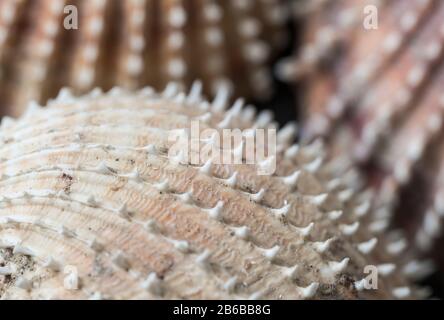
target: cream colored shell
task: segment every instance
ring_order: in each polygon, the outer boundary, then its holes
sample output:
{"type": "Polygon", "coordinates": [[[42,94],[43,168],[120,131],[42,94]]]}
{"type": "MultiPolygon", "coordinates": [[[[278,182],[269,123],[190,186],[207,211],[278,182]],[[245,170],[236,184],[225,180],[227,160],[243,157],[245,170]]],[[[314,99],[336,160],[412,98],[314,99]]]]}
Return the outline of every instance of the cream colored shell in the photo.
{"type": "Polygon", "coordinates": [[[166,155],[170,144],[167,138],[169,130],[189,128],[191,120],[201,119],[201,128],[218,128],[221,122],[227,127],[247,128],[274,127],[268,112],[255,117],[252,107],[239,108],[240,104],[225,113],[226,92],[220,92],[214,102],[208,103],[200,97],[200,86],[197,82],[189,95],[179,92],[173,83],[160,95],[149,88],[133,93],[116,88],[105,94],[98,89],[85,96],[73,97],[66,89],[44,109],[32,104],[26,115],[16,121],[8,119],[1,125],[0,173],[0,299],[65,299],[139,299],[250,299],[295,299],[414,298],[420,294],[404,276],[405,269],[397,251],[387,250],[392,240],[379,234],[377,228],[369,228],[372,215],[365,194],[355,195],[341,179],[330,179],[329,165],[321,162],[322,149],[321,145],[291,146],[295,126],[289,125],[280,131],[276,175],[258,177],[255,165],[219,165],[207,163],[195,166],[174,161],[166,155]],[[379,271],[378,290],[366,290],[362,287],[365,265],[376,265],[379,271]],[[69,290],[77,283],[78,290],[69,290]]]}
{"type": "Polygon", "coordinates": [[[287,43],[285,1],[275,0],[188,0],[32,0],[2,0],[0,4],[0,114],[20,116],[27,101],[33,99],[43,103],[54,97],[63,86],[69,86],[78,93],[84,93],[97,86],[108,89],[116,85],[132,89],[150,85],[161,90],[169,81],[181,82],[188,87],[196,78],[204,80],[204,90],[209,94],[223,84],[236,89],[236,94],[252,98],[265,97],[271,92],[271,74],[268,64],[287,43]]]}

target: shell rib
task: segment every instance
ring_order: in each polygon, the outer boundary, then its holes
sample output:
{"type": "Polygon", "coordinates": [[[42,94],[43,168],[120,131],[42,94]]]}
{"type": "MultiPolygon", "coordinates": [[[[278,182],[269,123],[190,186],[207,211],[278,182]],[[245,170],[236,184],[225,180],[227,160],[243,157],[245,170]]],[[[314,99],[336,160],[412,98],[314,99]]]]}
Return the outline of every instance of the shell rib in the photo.
{"type": "MultiPolygon", "coordinates": [[[[194,120],[201,119],[201,130],[220,127],[227,115],[232,119],[225,128],[274,128],[268,116],[251,117],[252,110],[237,103],[228,111],[222,111],[228,100],[217,99],[212,103],[206,102],[195,89],[190,95],[174,91],[171,83],[163,93],[158,94],[148,87],[136,93],[115,88],[106,94],[96,90],[84,96],[74,97],[61,94],[45,108],[36,110],[15,122],[2,125],[0,155],[0,236],[1,268],[0,297],[5,299],[20,298],[45,299],[65,298],[146,299],[230,299],[234,298],[297,299],[415,298],[420,295],[401,272],[406,264],[399,256],[388,253],[385,248],[393,240],[370,230],[369,222],[355,214],[365,212],[365,195],[344,196],[343,190],[329,190],[324,165],[312,165],[322,153],[322,147],[315,145],[300,145],[297,152],[288,152],[292,140],[287,127],[278,132],[277,172],[270,176],[259,176],[255,164],[218,164],[209,162],[192,165],[183,159],[172,158],[167,155],[173,143],[167,139],[170,132],[184,132],[194,120]],[[380,266],[378,289],[367,290],[364,285],[366,265],[380,266]],[[79,290],[65,289],[75,284],[79,290]]],[[[214,143],[214,139],[205,139],[205,143],[214,143]]]]}
{"type": "Polygon", "coordinates": [[[204,91],[211,95],[220,85],[232,89],[234,83],[238,95],[258,98],[267,96],[271,90],[271,77],[267,64],[286,42],[285,15],[284,3],[279,0],[237,0],[229,1],[207,0],[71,0],[2,0],[0,6],[0,108],[4,114],[20,115],[27,101],[34,100],[44,103],[63,87],[68,86],[78,93],[83,93],[97,86],[108,89],[116,85],[128,88],[139,88],[148,84],[160,89],[170,81],[182,82],[186,86],[197,77],[205,81],[204,91]],[[73,13],[77,13],[77,20],[73,20],[73,13]],[[74,25],[73,21],[78,21],[76,30],[74,25]]]}
{"type": "MultiPolygon", "coordinates": [[[[307,139],[326,135],[330,149],[330,158],[339,157],[337,165],[344,168],[357,163],[363,164],[364,185],[374,191],[380,218],[389,221],[404,229],[416,248],[427,252],[435,247],[440,253],[440,233],[444,208],[442,199],[444,162],[443,153],[443,106],[442,85],[444,81],[443,47],[444,43],[443,30],[444,3],[440,1],[337,1],[320,4],[301,17],[306,21],[305,43],[296,57],[282,64],[281,74],[302,81],[306,87],[305,104],[306,125],[303,131],[307,139]],[[363,27],[364,9],[366,5],[375,5],[378,10],[378,29],[368,31],[363,27]],[[345,15],[351,16],[349,25],[342,25],[343,20],[336,18],[345,15]]],[[[437,253],[441,260],[443,254],[437,253]]]]}

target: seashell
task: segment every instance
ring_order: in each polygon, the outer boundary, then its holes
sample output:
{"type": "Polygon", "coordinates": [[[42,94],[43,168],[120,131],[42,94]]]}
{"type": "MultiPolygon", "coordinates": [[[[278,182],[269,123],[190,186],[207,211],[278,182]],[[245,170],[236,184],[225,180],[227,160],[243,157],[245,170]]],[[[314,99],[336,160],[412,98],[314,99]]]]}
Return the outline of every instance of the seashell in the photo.
{"type": "Polygon", "coordinates": [[[327,137],[331,158],[337,158],[338,167],[348,169],[349,165],[360,164],[364,187],[376,194],[374,207],[379,208],[376,212],[397,227],[401,227],[419,251],[430,252],[444,264],[439,241],[443,214],[444,168],[443,98],[441,88],[444,81],[443,47],[444,43],[442,17],[444,13],[444,4],[440,1],[377,1],[368,0],[359,2],[345,1],[318,1],[308,6],[300,5],[299,11],[306,26],[303,36],[305,40],[295,57],[280,64],[281,75],[301,81],[305,87],[305,126],[303,131],[307,140],[320,136],[327,137]],[[375,28],[368,26],[372,11],[375,28]]]}
{"type": "MultiPolygon", "coordinates": [[[[36,111],[32,117],[22,117],[8,127],[2,127],[0,133],[5,142],[0,148],[1,195],[0,204],[0,252],[3,258],[1,271],[9,278],[0,284],[0,298],[57,299],[235,299],[296,299],[417,298],[417,288],[400,272],[389,272],[396,268],[413,272],[421,268],[421,261],[406,260],[408,255],[389,255],[385,249],[391,240],[383,234],[371,234],[369,220],[355,214],[356,207],[362,212],[362,195],[356,195],[343,203],[337,190],[327,190],[327,172],[303,169],[321,155],[322,147],[300,144],[298,153],[291,157],[284,151],[290,148],[291,139],[282,140],[276,148],[276,172],[260,176],[257,170],[263,169],[262,163],[210,163],[199,158],[196,163],[184,156],[173,159],[177,141],[199,122],[198,135],[189,141],[217,146],[218,123],[238,109],[236,104],[227,112],[215,110],[213,103],[197,103],[184,93],[166,97],[164,93],[113,91],[61,98],[36,111]],[[367,267],[383,271],[382,277],[376,276],[378,289],[369,287],[367,267]],[[300,172],[297,179],[289,184],[281,183],[295,172],[300,172]],[[215,130],[209,140],[203,133],[211,128],[215,130]],[[197,119],[210,112],[205,122],[197,119]],[[340,215],[330,213],[340,210],[340,215]]],[[[242,115],[242,109],[227,128],[245,130],[250,133],[262,120],[242,115]]],[[[254,148],[272,148],[272,138],[265,144],[257,143],[254,148]]]]}
{"type": "Polygon", "coordinates": [[[161,89],[171,80],[187,86],[195,78],[204,79],[206,94],[212,94],[220,85],[231,89],[236,83],[236,93],[250,97],[264,97],[271,92],[271,78],[267,64],[286,42],[286,17],[285,2],[278,0],[189,1],[179,0],[78,0],[74,1],[58,0],[37,0],[33,1],[15,0],[4,0],[0,5],[0,107],[4,114],[20,115],[29,101],[33,100],[44,103],[63,87],[71,87],[75,93],[85,92],[97,87],[108,89],[117,86],[128,88],[138,88],[148,85],[161,89]]]}

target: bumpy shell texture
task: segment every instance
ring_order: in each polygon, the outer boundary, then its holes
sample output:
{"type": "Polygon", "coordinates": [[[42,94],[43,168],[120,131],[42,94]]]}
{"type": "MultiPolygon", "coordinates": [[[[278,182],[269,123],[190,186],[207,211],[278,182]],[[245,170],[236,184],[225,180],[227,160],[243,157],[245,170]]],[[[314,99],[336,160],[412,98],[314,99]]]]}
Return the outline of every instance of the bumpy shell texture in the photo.
{"type": "Polygon", "coordinates": [[[280,0],[237,0],[233,1],[205,0],[12,0],[1,0],[0,5],[0,107],[4,114],[20,115],[27,101],[36,100],[42,103],[51,98],[63,87],[68,86],[79,92],[85,92],[97,86],[108,89],[115,85],[131,88],[138,88],[148,84],[161,89],[170,81],[180,81],[187,85],[196,78],[204,80],[206,92],[210,94],[220,85],[236,86],[237,94],[249,97],[267,96],[271,89],[271,79],[267,64],[280,47],[286,43],[285,16],[287,12],[280,0]]]}
{"type": "Polygon", "coordinates": [[[444,5],[443,1],[372,1],[315,1],[309,6],[300,5],[299,10],[305,22],[305,41],[296,57],[283,65],[281,71],[284,75],[300,80],[306,87],[304,108],[307,122],[304,132],[307,138],[322,135],[328,136],[333,156],[346,154],[342,162],[363,163],[367,182],[378,195],[381,219],[392,220],[390,212],[396,212],[394,221],[405,229],[419,250],[429,250],[434,247],[440,251],[435,239],[442,239],[441,225],[444,212],[443,197],[444,165],[442,115],[444,103],[442,94],[443,74],[443,23],[444,5]],[[365,13],[365,6],[375,6],[377,10],[378,29],[365,29],[364,23],[370,12],[365,13]]]}
{"type": "MultiPolygon", "coordinates": [[[[367,194],[355,194],[346,188],[347,182],[332,176],[328,163],[322,163],[322,145],[291,146],[295,126],[289,125],[278,132],[277,172],[271,176],[258,176],[255,164],[222,165],[209,162],[192,165],[166,155],[172,143],[167,139],[169,132],[190,128],[191,121],[200,120],[201,130],[208,128],[274,128],[269,111],[254,117],[254,110],[238,101],[229,111],[223,111],[227,103],[226,92],[221,91],[211,104],[200,98],[200,87],[197,82],[189,95],[177,91],[177,85],[171,84],[159,95],[149,88],[133,93],[116,88],[105,94],[98,90],[76,98],[65,90],[45,108],[35,109],[15,122],[4,123],[1,128],[0,199],[0,297],[4,299],[22,298],[43,299],[67,298],[146,299],[233,299],[237,298],[292,299],[417,298],[426,293],[410,285],[406,277],[418,272],[417,263],[402,254],[403,240],[383,235],[373,221],[367,194]],[[366,290],[364,267],[373,264],[379,272],[378,289],[366,290]],[[77,284],[78,290],[67,290],[72,284],[77,284]]],[[[201,143],[213,143],[207,139],[201,143]]]]}

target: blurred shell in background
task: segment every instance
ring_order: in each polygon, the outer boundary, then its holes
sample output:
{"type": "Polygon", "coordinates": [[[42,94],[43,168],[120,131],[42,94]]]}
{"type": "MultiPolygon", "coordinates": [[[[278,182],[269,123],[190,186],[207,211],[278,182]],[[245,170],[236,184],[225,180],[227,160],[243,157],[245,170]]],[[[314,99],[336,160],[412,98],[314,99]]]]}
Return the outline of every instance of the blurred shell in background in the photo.
{"type": "Polygon", "coordinates": [[[19,115],[28,101],[37,100],[40,104],[52,97],[64,86],[70,86],[75,91],[81,93],[98,86],[107,89],[116,85],[131,88],[137,88],[147,84],[162,89],[168,81],[182,82],[186,86],[196,79],[203,79],[205,92],[211,95],[219,86],[236,87],[236,94],[248,97],[267,97],[271,91],[271,78],[267,64],[279,50],[287,43],[285,2],[278,0],[234,0],[230,1],[208,0],[0,0],[0,106],[2,114],[19,115]],[[77,24],[78,29],[72,29],[77,24]]]}
{"type": "Polygon", "coordinates": [[[325,136],[330,149],[330,156],[338,159],[338,171],[350,164],[357,163],[362,165],[365,186],[370,187],[377,196],[375,205],[382,221],[391,221],[405,230],[417,249],[427,252],[435,248],[434,256],[443,259],[438,239],[442,239],[441,226],[444,213],[444,134],[442,125],[444,105],[443,93],[444,79],[444,2],[431,0],[361,1],[338,0],[324,1],[300,1],[294,6],[304,26],[301,45],[295,57],[282,63],[279,68],[280,75],[304,85],[303,110],[305,121],[303,136],[309,140],[319,136],[325,136]],[[376,19],[377,28],[365,27],[371,16],[376,19]]]}
{"type": "MultiPolygon", "coordinates": [[[[322,162],[323,150],[320,144],[293,145],[294,124],[287,125],[277,132],[277,154],[254,164],[224,164],[203,160],[191,164],[184,154],[169,154],[177,140],[170,140],[170,133],[184,135],[196,120],[200,125],[199,138],[192,141],[202,148],[215,143],[215,135],[201,136],[211,128],[220,134],[222,129],[264,129],[275,129],[270,113],[265,110],[256,117],[254,108],[244,107],[240,99],[228,111],[224,110],[228,103],[225,92],[220,92],[212,103],[202,100],[199,86],[197,82],[188,95],[171,83],[162,94],[147,88],[135,93],[116,88],[105,94],[97,89],[84,96],[74,97],[65,90],[45,108],[35,108],[29,114],[2,126],[0,135],[6,140],[0,147],[0,260],[0,298],[56,299],[60,298],[123,299],[137,298],[160,299],[330,299],[385,298],[410,299],[423,297],[429,293],[410,284],[408,277],[420,275],[424,271],[421,264],[403,253],[404,241],[382,233],[373,220],[367,194],[349,192],[346,181],[333,175],[328,163],[322,162]],[[258,169],[271,165],[270,159],[276,161],[278,170],[272,175],[258,175],[258,169]],[[369,266],[373,266],[371,282],[367,283],[369,266]]],[[[248,144],[243,141],[231,147],[233,153],[246,156],[248,144]]]]}

